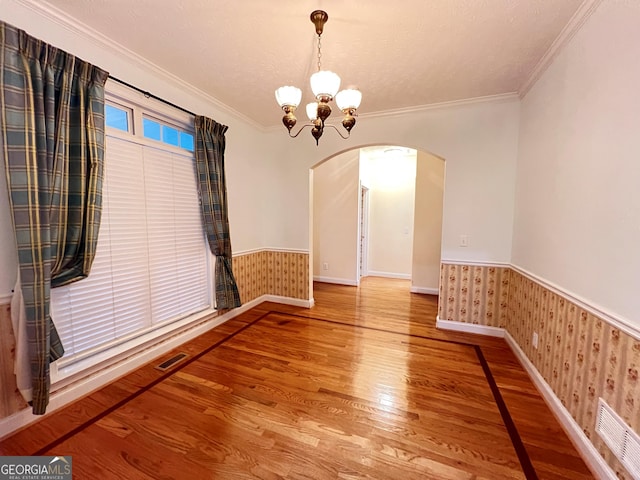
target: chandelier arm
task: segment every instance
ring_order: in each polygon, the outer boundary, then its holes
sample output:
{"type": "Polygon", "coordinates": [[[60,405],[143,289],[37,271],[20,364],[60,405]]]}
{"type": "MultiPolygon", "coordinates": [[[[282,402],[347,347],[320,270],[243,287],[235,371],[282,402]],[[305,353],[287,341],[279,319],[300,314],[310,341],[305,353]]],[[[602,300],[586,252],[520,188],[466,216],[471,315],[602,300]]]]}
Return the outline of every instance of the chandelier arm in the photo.
{"type": "Polygon", "coordinates": [[[324,127],[331,127],[338,132],[339,135],[344,139],[348,139],[350,136],[350,132],[347,133],[347,137],[343,135],[341,130],[336,127],[335,125],[326,123],[328,124],[324,124],[324,127]]]}
{"type": "Polygon", "coordinates": [[[311,123],[307,123],[302,126],[295,135],[292,135],[290,130],[288,133],[289,133],[290,138],[295,138],[307,127],[312,127],[315,125],[311,123]]]}

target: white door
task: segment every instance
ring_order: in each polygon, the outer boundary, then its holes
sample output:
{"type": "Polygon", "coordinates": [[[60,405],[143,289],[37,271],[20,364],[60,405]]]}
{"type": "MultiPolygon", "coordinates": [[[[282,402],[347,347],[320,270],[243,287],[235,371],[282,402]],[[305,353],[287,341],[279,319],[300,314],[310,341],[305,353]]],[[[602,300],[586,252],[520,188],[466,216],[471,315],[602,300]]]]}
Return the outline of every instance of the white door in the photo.
{"type": "Polygon", "coordinates": [[[369,206],[369,189],[366,187],[361,185],[360,192],[360,201],[359,210],[360,214],[358,231],[359,235],[358,250],[359,260],[358,264],[359,268],[358,283],[361,278],[368,275],[368,228],[369,206]]]}

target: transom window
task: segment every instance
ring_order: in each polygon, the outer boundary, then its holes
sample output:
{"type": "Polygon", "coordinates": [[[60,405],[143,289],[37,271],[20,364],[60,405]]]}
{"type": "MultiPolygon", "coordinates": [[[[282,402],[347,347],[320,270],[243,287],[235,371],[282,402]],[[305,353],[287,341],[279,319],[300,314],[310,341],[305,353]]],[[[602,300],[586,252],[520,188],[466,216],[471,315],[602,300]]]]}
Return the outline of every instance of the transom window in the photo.
{"type": "Polygon", "coordinates": [[[153,140],[184,149],[190,151],[194,151],[194,138],[193,134],[185,131],[178,128],[161,122],[161,121],[144,116],[143,119],[143,133],[144,137],[153,140]]]}
{"type": "Polygon", "coordinates": [[[105,108],[105,123],[108,128],[114,128],[126,132],[130,132],[130,125],[131,111],[132,110],[106,103],[105,108]]]}

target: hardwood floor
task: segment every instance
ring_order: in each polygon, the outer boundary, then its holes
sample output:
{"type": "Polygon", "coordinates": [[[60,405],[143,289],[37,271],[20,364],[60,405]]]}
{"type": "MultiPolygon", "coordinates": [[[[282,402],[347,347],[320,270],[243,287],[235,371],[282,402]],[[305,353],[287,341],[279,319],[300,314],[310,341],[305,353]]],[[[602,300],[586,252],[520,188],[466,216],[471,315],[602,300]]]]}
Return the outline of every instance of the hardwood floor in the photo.
{"type": "Polygon", "coordinates": [[[436,297],[409,293],[408,281],[366,278],[360,288],[315,284],[316,306],[309,310],[266,302],[161,358],[0,443],[0,455],[73,455],[74,478],[181,479],[233,479],[237,478],[340,479],[586,479],[593,478],[504,340],[435,330],[436,297]],[[152,368],[180,350],[191,356],[165,373],[152,368]]]}

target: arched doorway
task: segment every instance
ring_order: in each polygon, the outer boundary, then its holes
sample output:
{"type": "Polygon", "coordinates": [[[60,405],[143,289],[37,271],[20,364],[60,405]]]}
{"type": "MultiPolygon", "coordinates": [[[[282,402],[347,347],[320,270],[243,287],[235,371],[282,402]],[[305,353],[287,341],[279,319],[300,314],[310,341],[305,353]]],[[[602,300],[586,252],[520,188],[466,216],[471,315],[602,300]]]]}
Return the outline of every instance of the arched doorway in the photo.
{"type": "Polygon", "coordinates": [[[311,269],[310,288],[313,289],[313,280],[348,285],[359,285],[361,275],[382,276],[411,279],[411,291],[418,293],[438,294],[442,228],[442,204],[444,185],[444,160],[429,153],[398,146],[380,145],[355,148],[328,158],[313,166],[310,172],[310,207],[311,269]]]}

